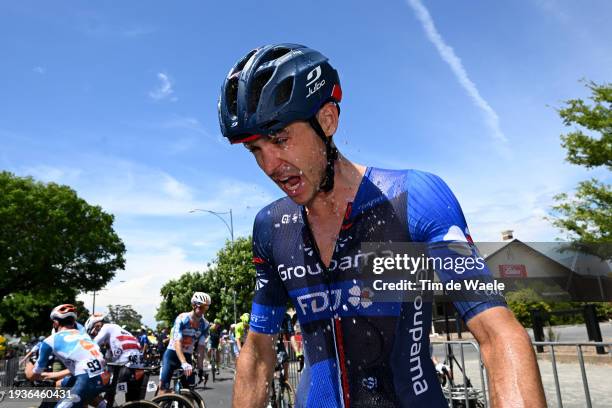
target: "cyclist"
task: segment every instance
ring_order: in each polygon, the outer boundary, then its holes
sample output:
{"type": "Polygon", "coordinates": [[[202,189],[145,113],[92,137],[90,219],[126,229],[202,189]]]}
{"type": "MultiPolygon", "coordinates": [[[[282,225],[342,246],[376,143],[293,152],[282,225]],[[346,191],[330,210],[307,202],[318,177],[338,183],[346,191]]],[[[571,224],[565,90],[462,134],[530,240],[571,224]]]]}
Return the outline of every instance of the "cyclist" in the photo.
{"type": "MultiPolygon", "coordinates": [[[[338,127],[342,93],[338,73],[320,52],[297,44],[266,45],[248,53],[230,70],[223,84],[218,104],[221,132],[232,143],[243,143],[263,171],[287,195],[262,209],[254,221],[253,248],[257,283],[251,312],[250,333],[239,358],[233,396],[235,407],[263,406],[266,398],[266,384],[274,365],[274,344],[289,298],[294,303],[301,326],[310,379],[298,393],[309,407],[416,406],[442,407],[447,405],[427,351],[432,305],[419,294],[414,299],[385,302],[372,297],[373,278],[361,273],[366,259],[378,253],[362,247],[362,243],[419,242],[436,256],[473,262],[478,258],[458,201],[443,180],[432,174],[414,170],[386,170],[353,163],[340,153],[332,138],[338,127]]],[[[524,406],[545,406],[543,390],[529,336],[513,316],[500,293],[480,293],[478,300],[470,298],[473,292],[456,293],[455,306],[480,345],[492,384],[494,404],[502,399],[524,406]]],[[[436,268],[442,282],[465,280],[476,274],[489,283],[493,277],[485,265],[480,264],[473,273],[466,274],[453,268],[436,268]]],[[[393,74],[381,78],[371,73],[368,83],[395,80],[393,74]]]]}
{"type": "Polygon", "coordinates": [[[228,334],[230,346],[231,347],[230,349],[234,357],[234,358],[238,356],[238,350],[236,342],[235,329],[236,325],[237,324],[234,323],[230,324],[229,334],[228,332],[228,334]]]}
{"type": "Polygon", "coordinates": [[[201,292],[195,292],[191,299],[192,311],[179,314],[175,320],[174,326],[171,331],[171,338],[163,357],[162,367],[160,375],[159,392],[162,394],[169,392],[172,375],[175,369],[182,368],[191,385],[196,381],[193,375],[192,354],[196,345],[198,354],[197,365],[199,377],[203,376],[203,361],[205,354],[205,344],[209,329],[209,323],[203,316],[208,309],[211,303],[211,299],[208,294],[201,292]]]}
{"type": "Polygon", "coordinates": [[[147,355],[146,354],[150,346],[150,342],[145,328],[143,327],[142,327],[139,334],[138,339],[143,355],[147,355]]]}
{"type": "Polygon", "coordinates": [[[244,313],[240,318],[240,322],[236,324],[234,329],[236,345],[236,356],[238,357],[242,348],[245,343],[249,328],[249,320],[250,316],[249,313],[244,313]]]}
{"type": "Polygon", "coordinates": [[[141,352],[139,343],[137,338],[128,331],[122,328],[118,324],[108,323],[106,314],[96,312],[86,321],[85,328],[87,332],[98,346],[107,346],[106,361],[116,363],[125,364],[120,369],[118,376],[118,383],[126,382],[127,386],[126,401],[135,401],[140,399],[140,392],[144,378],[144,371],[136,369],[142,366],[143,357],[141,352]]]}
{"type": "Polygon", "coordinates": [[[283,365],[284,373],[284,380],[288,382],[289,366],[289,354],[287,350],[286,344],[289,344],[296,357],[298,353],[298,349],[296,344],[295,333],[292,323],[292,317],[286,312],[284,318],[281,324],[277,340],[276,349],[277,357],[280,356],[283,365]]]}
{"type": "Polygon", "coordinates": [[[43,372],[47,367],[49,356],[54,355],[67,367],[71,375],[62,379],[59,385],[70,388],[70,397],[60,401],[56,406],[61,408],[76,407],[82,407],[101,392],[109,377],[104,370],[105,362],[99,347],[87,334],[79,332],[76,327],[76,307],[71,304],[63,304],[54,308],[50,315],[55,333],[45,339],[39,349],[38,358],[34,364],[28,363],[26,367],[26,377],[30,380],[58,380],[58,373],[43,372]]]}
{"type": "Polygon", "coordinates": [[[221,334],[221,323],[220,319],[215,319],[213,323],[210,328],[209,332],[208,357],[210,361],[214,352],[216,362],[215,369],[217,375],[219,374],[220,354],[219,346],[220,342],[221,334]]]}

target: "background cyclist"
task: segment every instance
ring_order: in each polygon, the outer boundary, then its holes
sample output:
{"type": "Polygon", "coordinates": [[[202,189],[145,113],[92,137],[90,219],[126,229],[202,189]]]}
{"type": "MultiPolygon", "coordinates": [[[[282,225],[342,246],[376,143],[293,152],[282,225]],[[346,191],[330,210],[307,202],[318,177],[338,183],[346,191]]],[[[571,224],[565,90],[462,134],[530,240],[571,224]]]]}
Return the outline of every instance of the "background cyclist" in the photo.
{"type": "Polygon", "coordinates": [[[192,355],[196,346],[198,352],[197,367],[201,376],[203,372],[203,361],[205,354],[205,345],[210,325],[203,315],[205,314],[211,303],[211,299],[208,294],[201,292],[195,292],[191,299],[192,311],[179,314],[175,320],[174,326],[171,331],[170,341],[163,357],[162,367],[160,375],[159,391],[160,395],[169,392],[172,375],[175,369],[182,368],[191,385],[195,382],[192,363],[192,355]]]}
{"type": "Polygon", "coordinates": [[[82,407],[101,392],[104,384],[109,380],[104,370],[105,362],[99,347],[86,333],[81,333],[76,327],[76,307],[70,303],[55,307],[50,315],[55,333],[46,338],[40,346],[38,358],[35,364],[28,363],[25,370],[26,376],[29,380],[57,380],[58,373],[52,373],[44,372],[47,367],[49,357],[54,354],[67,368],[70,372],[71,376],[65,378],[60,382],[60,386],[70,388],[71,393],[70,397],[59,402],[57,408],[82,407]]]}
{"type": "Polygon", "coordinates": [[[249,328],[249,321],[250,317],[249,313],[244,313],[240,318],[240,322],[235,325],[234,332],[236,344],[236,356],[238,357],[241,350],[245,343],[249,328]]]}
{"type": "Polygon", "coordinates": [[[136,369],[141,367],[143,359],[138,339],[128,331],[113,323],[108,323],[106,314],[100,313],[94,313],[86,322],[85,327],[87,332],[98,346],[107,346],[108,347],[105,357],[106,361],[125,365],[118,371],[118,383],[126,382],[127,386],[126,401],[134,401],[140,399],[140,392],[145,371],[136,369]]]}
{"type": "Polygon", "coordinates": [[[214,352],[215,356],[215,363],[216,361],[215,370],[217,375],[219,374],[220,354],[219,346],[220,342],[221,334],[221,323],[220,319],[215,319],[209,330],[209,342],[208,357],[210,361],[214,352]]]}

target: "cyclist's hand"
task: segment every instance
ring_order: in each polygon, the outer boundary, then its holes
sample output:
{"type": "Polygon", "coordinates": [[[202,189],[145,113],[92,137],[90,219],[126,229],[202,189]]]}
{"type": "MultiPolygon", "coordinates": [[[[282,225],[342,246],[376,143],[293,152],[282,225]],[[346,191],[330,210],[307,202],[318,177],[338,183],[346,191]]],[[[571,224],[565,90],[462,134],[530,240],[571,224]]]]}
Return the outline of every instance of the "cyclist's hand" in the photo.
{"type": "Polygon", "coordinates": [[[188,377],[191,376],[193,369],[193,368],[190,363],[185,362],[181,364],[181,368],[183,369],[184,373],[184,375],[188,377]]]}

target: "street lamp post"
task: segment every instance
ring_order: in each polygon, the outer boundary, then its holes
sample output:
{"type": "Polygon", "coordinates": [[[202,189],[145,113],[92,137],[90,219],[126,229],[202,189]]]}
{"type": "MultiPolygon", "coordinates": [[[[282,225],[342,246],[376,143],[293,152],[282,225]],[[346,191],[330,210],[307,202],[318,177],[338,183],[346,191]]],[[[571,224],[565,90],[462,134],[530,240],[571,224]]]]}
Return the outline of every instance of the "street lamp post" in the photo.
{"type": "MultiPolygon", "coordinates": [[[[234,240],[233,217],[232,211],[231,207],[228,212],[218,212],[210,210],[195,208],[197,209],[190,210],[189,213],[200,212],[204,212],[209,213],[215,216],[221,220],[225,225],[228,229],[231,239],[232,248],[233,250],[234,240]],[[226,220],[222,215],[228,215],[229,213],[229,225],[226,220]]],[[[235,324],[237,320],[236,307],[236,292],[235,288],[232,288],[233,292],[233,298],[234,320],[235,324]]],[[[233,266],[230,267],[233,273],[233,266]]]]}
{"type": "MultiPolygon", "coordinates": [[[[93,293],[92,311],[92,316],[95,312],[95,308],[96,294],[97,291],[105,290],[108,290],[108,288],[102,288],[98,290],[94,290],[93,293]]],[[[127,281],[123,280],[120,280],[119,283],[124,283],[127,281]]]]}

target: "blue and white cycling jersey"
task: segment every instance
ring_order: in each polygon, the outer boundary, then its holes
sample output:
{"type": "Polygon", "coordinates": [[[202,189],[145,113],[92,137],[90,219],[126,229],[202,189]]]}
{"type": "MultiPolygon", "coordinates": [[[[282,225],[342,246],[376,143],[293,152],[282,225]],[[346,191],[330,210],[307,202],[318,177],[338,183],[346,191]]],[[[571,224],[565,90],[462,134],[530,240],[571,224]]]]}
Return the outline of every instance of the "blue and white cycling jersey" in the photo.
{"type": "Polygon", "coordinates": [[[98,376],[103,372],[105,363],[99,347],[87,334],[79,332],[79,330],[73,329],[71,330],[62,330],[53,334],[45,339],[40,346],[39,355],[33,370],[36,373],[41,373],[45,370],[49,357],[53,354],[68,368],[73,376],[87,374],[91,377],[98,376]]]}
{"type": "Polygon", "coordinates": [[[208,321],[203,316],[196,322],[192,322],[191,317],[191,311],[179,314],[176,319],[170,335],[170,341],[168,345],[168,349],[175,350],[175,341],[180,339],[182,346],[182,351],[185,353],[192,354],[195,345],[205,345],[210,325],[208,321]]]}
{"type": "MultiPolygon", "coordinates": [[[[254,260],[257,276],[250,326],[255,333],[278,334],[289,299],[294,304],[301,327],[305,352],[309,365],[309,380],[306,386],[306,407],[388,407],[407,406],[448,407],[429,355],[429,330],[431,326],[432,303],[419,297],[413,301],[384,302],[363,295],[364,280],[359,263],[364,259],[361,244],[367,242],[421,242],[438,250],[446,243],[460,241],[473,248],[464,217],[458,202],[446,184],[438,176],[413,170],[396,171],[368,168],[357,191],[354,201],[348,205],[330,264],[327,268],[321,260],[303,208],[286,197],[266,206],[256,217],[253,235],[254,260]]],[[[453,302],[465,322],[481,312],[496,306],[506,306],[503,297],[497,294],[488,294],[476,300],[466,298],[453,302]]],[[[438,270],[441,281],[462,278],[455,271],[438,270]]],[[[491,277],[486,264],[479,274],[491,277]]]]}

